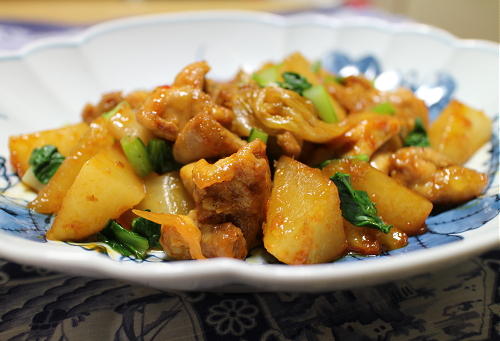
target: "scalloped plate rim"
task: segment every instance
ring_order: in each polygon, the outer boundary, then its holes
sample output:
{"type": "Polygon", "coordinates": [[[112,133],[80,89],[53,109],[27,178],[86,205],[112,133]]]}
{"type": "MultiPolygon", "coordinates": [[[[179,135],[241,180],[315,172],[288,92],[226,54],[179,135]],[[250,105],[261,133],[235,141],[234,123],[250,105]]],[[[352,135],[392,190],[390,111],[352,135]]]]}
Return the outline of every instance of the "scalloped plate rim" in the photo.
{"type": "MultiPolygon", "coordinates": [[[[118,262],[96,253],[78,253],[69,249],[50,247],[0,232],[0,255],[6,259],[22,263],[27,263],[52,269],[94,276],[111,277],[145,284],[160,288],[185,290],[198,289],[204,285],[197,284],[189,285],[193,280],[203,281],[205,275],[215,282],[209,288],[235,282],[265,289],[275,290],[280,287],[303,291],[318,291],[344,287],[348,285],[365,285],[403,277],[457,261],[500,245],[500,237],[493,228],[485,233],[448,244],[402,254],[355,263],[334,263],[300,266],[292,266],[277,264],[251,264],[231,259],[212,259],[204,261],[179,261],[164,263],[148,263],[118,262]]],[[[282,27],[293,27],[294,25],[313,24],[332,28],[343,27],[373,27],[394,34],[416,33],[439,40],[443,43],[458,48],[479,49],[498,54],[498,44],[489,41],[460,39],[445,31],[428,25],[412,23],[391,23],[378,19],[362,17],[356,18],[331,18],[321,15],[308,15],[288,18],[268,13],[239,11],[206,11],[182,13],[150,15],[114,20],[93,26],[71,37],[66,36],[42,39],[14,52],[0,52],[0,62],[11,59],[25,58],[38,51],[63,46],[77,48],[98,35],[127,27],[188,20],[211,19],[219,20],[224,19],[235,20],[244,19],[282,27]]],[[[485,225],[498,223],[498,215],[485,225]]]]}
{"type": "MultiPolygon", "coordinates": [[[[500,241],[494,230],[470,240],[466,239],[427,249],[422,249],[403,254],[357,262],[316,264],[312,265],[254,264],[228,258],[219,258],[195,261],[178,261],[154,263],[119,262],[95,252],[80,253],[68,248],[46,248],[47,244],[34,242],[0,232],[2,236],[0,256],[16,262],[40,266],[55,270],[82,274],[80,270],[86,270],[82,275],[109,277],[131,281],[144,284],[149,283],[155,287],[166,288],[160,283],[171,280],[190,281],[196,278],[203,278],[207,276],[228,276],[232,281],[223,280],[222,283],[233,282],[262,287],[269,286],[283,286],[297,290],[304,285],[322,281],[321,290],[345,287],[344,283],[351,283],[356,286],[382,282],[423,272],[431,269],[453,264],[461,260],[498,246],[500,241]],[[17,251],[24,246],[29,247],[29,253],[17,251]],[[390,275],[386,280],[382,277],[390,275]],[[356,283],[362,279],[363,283],[356,283]],[[457,255],[457,249],[461,249],[457,255]]],[[[165,286],[181,290],[185,285],[174,285],[165,286]]],[[[487,224],[498,222],[498,216],[487,224]]],[[[301,291],[311,291],[304,287],[301,291]]]]}
{"type": "Polygon", "coordinates": [[[77,47],[91,40],[99,35],[127,27],[131,27],[189,20],[195,21],[201,19],[224,20],[232,21],[244,19],[255,22],[263,22],[270,25],[281,27],[290,27],[303,24],[311,25],[311,20],[313,25],[318,25],[332,28],[341,27],[366,27],[375,28],[385,31],[390,31],[396,34],[415,33],[438,39],[448,44],[462,48],[483,49],[497,54],[499,45],[492,41],[477,39],[462,39],[442,29],[426,24],[409,22],[395,23],[388,22],[381,19],[369,17],[332,18],[319,14],[299,15],[295,17],[286,17],[276,14],[253,11],[221,10],[197,11],[166,14],[155,14],[116,19],[93,25],[76,34],[42,38],[28,44],[20,49],[11,51],[0,51],[0,60],[15,59],[26,57],[40,50],[56,47],[77,47]]]}

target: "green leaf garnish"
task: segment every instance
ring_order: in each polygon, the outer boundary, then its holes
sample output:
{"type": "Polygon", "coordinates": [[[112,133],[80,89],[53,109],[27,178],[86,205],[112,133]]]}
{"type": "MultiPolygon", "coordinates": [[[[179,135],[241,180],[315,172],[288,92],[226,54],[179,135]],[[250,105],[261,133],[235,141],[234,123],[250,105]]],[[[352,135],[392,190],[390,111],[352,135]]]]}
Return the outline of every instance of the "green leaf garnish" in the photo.
{"type": "Polygon", "coordinates": [[[415,124],[413,129],[405,138],[403,142],[404,146],[410,146],[429,147],[430,143],[422,120],[419,116],[415,120],[415,124]]]}
{"type": "Polygon", "coordinates": [[[141,217],[138,217],[132,220],[132,231],[148,239],[150,248],[161,248],[159,241],[161,234],[161,225],[141,217]]]}
{"type": "Polygon", "coordinates": [[[120,242],[109,238],[104,234],[99,232],[96,236],[97,241],[107,244],[114,250],[124,256],[128,257],[134,254],[128,247],[124,245],[120,242]]]}
{"type": "Polygon", "coordinates": [[[278,85],[283,88],[294,91],[307,98],[312,102],[317,110],[319,115],[322,120],[328,123],[334,123],[338,121],[335,110],[332,104],[330,96],[323,85],[313,85],[307,81],[305,77],[293,72],[284,72],[282,75],[284,82],[278,82],[278,85]]]}
{"type": "Polygon", "coordinates": [[[329,82],[334,82],[340,84],[340,85],[344,85],[345,83],[345,78],[340,76],[336,76],[328,75],[324,77],[324,82],[328,83],[329,82]]]}
{"type": "Polygon", "coordinates": [[[39,148],[35,148],[32,152],[28,163],[32,166],[33,172],[36,178],[39,182],[43,184],[47,184],[52,177],[65,159],[63,155],[59,153],[57,148],[52,145],[46,145],[39,148]]]}
{"type": "Polygon", "coordinates": [[[340,76],[336,76],[335,78],[335,82],[341,85],[344,85],[346,83],[345,78],[345,77],[340,76]]]}
{"type": "Polygon", "coordinates": [[[302,95],[304,91],[312,87],[312,84],[308,82],[306,78],[294,72],[285,72],[282,74],[283,82],[278,82],[279,86],[285,89],[291,90],[296,92],[302,95]]]}
{"type": "Polygon", "coordinates": [[[392,226],[385,223],[382,220],[378,215],[375,205],[370,199],[367,192],[353,189],[351,183],[349,174],[338,172],[330,178],[335,184],[337,186],[341,203],[340,204],[343,217],[355,226],[367,227],[379,230],[385,233],[389,232],[392,226]]]}
{"type": "Polygon", "coordinates": [[[371,111],[376,113],[388,115],[395,115],[396,111],[393,105],[389,102],[383,102],[371,108],[371,111]]]}
{"type": "Polygon", "coordinates": [[[258,138],[259,139],[265,143],[267,143],[268,138],[268,134],[261,130],[257,128],[252,128],[250,132],[249,136],[247,140],[248,142],[252,142],[254,140],[258,138]]]}
{"type": "Polygon", "coordinates": [[[322,169],[326,167],[334,160],[331,159],[327,159],[329,160],[326,160],[322,162],[318,165],[317,164],[316,168],[322,169]]]}
{"type": "Polygon", "coordinates": [[[97,236],[98,240],[106,243],[112,247],[116,251],[126,256],[134,255],[137,259],[138,258],[143,260],[149,247],[149,243],[147,239],[140,235],[124,228],[115,221],[110,221],[107,225],[97,236]]]}
{"type": "Polygon", "coordinates": [[[181,165],[175,161],[172,151],[172,144],[162,139],[155,138],[150,140],[147,146],[147,153],[153,169],[156,173],[161,174],[179,169],[181,165]]]}

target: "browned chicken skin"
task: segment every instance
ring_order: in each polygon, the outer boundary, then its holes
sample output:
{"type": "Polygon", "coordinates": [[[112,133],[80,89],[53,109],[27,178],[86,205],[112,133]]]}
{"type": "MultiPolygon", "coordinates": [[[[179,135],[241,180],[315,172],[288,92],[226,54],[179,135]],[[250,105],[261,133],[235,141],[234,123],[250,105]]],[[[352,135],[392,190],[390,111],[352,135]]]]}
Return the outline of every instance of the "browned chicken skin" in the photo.
{"type": "Polygon", "coordinates": [[[249,248],[255,247],[258,243],[258,238],[262,232],[262,225],[265,215],[265,208],[271,189],[271,183],[270,170],[265,151],[267,146],[258,139],[243,147],[236,153],[213,164],[209,164],[204,160],[198,161],[194,166],[192,172],[194,187],[194,199],[197,211],[198,220],[200,223],[217,224],[231,222],[242,230],[249,248]]]}
{"type": "Polygon", "coordinates": [[[124,99],[130,105],[132,109],[137,110],[141,107],[150,93],[149,91],[142,91],[138,90],[140,91],[135,91],[128,94],[124,99]]]}
{"type": "Polygon", "coordinates": [[[123,100],[122,91],[112,92],[104,94],[97,105],[92,105],[94,104],[87,103],[84,108],[81,115],[83,120],[88,123],[92,122],[95,119],[102,114],[111,110],[119,103],[123,100]]]}
{"type": "Polygon", "coordinates": [[[196,213],[193,209],[188,215],[168,215],[168,223],[162,222],[160,241],[159,241],[162,247],[171,258],[179,260],[197,259],[201,259],[205,258],[201,250],[201,240],[202,236],[197,224],[196,217],[196,213]]]}
{"type": "Polygon", "coordinates": [[[401,124],[399,119],[391,116],[368,113],[359,113],[350,115],[347,121],[352,120],[351,128],[340,136],[335,138],[328,143],[314,151],[308,159],[308,163],[312,165],[317,165],[323,161],[333,158],[364,154],[370,156],[385,143],[399,133],[401,124]]]}
{"type": "Polygon", "coordinates": [[[248,252],[245,238],[241,230],[231,223],[215,224],[202,224],[197,221],[197,211],[192,209],[187,216],[181,215],[171,215],[169,224],[162,224],[161,236],[160,241],[163,248],[171,258],[182,260],[193,259],[193,246],[201,251],[203,257],[209,258],[220,257],[227,257],[240,259],[244,259],[248,252]],[[196,240],[187,237],[180,232],[189,230],[191,236],[197,236],[196,240]],[[199,245],[192,245],[193,242],[199,245]]]}
{"type": "Polygon", "coordinates": [[[164,138],[171,141],[175,141],[179,133],[187,122],[196,115],[204,113],[210,115],[217,121],[225,126],[230,126],[234,117],[232,111],[217,104],[210,95],[204,92],[205,76],[210,69],[207,63],[203,61],[193,63],[188,65],[178,73],[172,86],[164,86],[156,88],[146,100],[142,108],[138,113],[138,121],[153,132],[157,136],[164,138]]]}
{"type": "Polygon", "coordinates": [[[161,233],[160,243],[162,247],[166,252],[172,259],[183,260],[187,260],[192,259],[189,249],[188,244],[183,240],[182,236],[178,233],[176,229],[170,228],[170,226],[166,226],[165,228],[162,228],[161,233]]]}
{"type": "Polygon", "coordinates": [[[302,139],[296,137],[291,133],[287,131],[276,136],[277,140],[277,144],[281,149],[282,154],[290,157],[297,158],[300,156],[302,149],[303,143],[302,139]]]}
{"type": "Polygon", "coordinates": [[[161,87],[154,90],[145,102],[143,107],[138,113],[137,118],[140,123],[150,130],[156,135],[171,141],[175,141],[179,133],[187,122],[196,115],[204,113],[210,115],[216,120],[222,124],[227,125],[231,123],[233,115],[231,111],[215,104],[209,95],[198,89],[188,86],[167,88],[161,87]]]}
{"type": "Polygon", "coordinates": [[[404,88],[400,88],[393,91],[384,92],[376,89],[369,80],[358,76],[350,76],[343,79],[342,85],[335,82],[328,83],[327,88],[329,92],[341,105],[347,109],[349,113],[355,113],[367,111],[381,103],[391,103],[395,110],[395,116],[401,120],[401,132],[402,136],[406,136],[413,128],[415,118],[420,117],[427,128],[428,124],[428,110],[425,104],[421,99],[417,98],[413,92],[404,88]]]}
{"type": "Polygon", "coordinates": [[[400,149],[392,155],[389,170],[390,175],[405,185],[428,199],[434,203],[447,205],[460,203],[474,198],[481,194],[487,183],[487,175],[461,166],[454,165],[444,156],[430,148],[414,147],[409,147],[400,149]]]}
{"type": "Polygon", "coordinates": [[[176,77],[172,86],[177,87],[187,86],[191,86],[197,89],[203,89],[205,82],[205,76],[210,70],[209,65],[205,61],[201,61],[190,64],[178,73],[176,77]]]}
{"type": "Polygon", "coordinates": [[[401,130],[400,132],[402,136],[406,136],[414,127],[414,122],[417,117],[421,119],[425,127],[427,128],[429,124],[429,118],[427,106],[425,104],[421,99],[417,98],[413,92],[404,88],[400,88],[393,91],[387,92],[381,92],[379,102],[380,103],[388,102],[392,104],[396,111],[395,116],[401,120],[401,130]]]}
{"type": "Polygon", "coordinates": [[[263,130],[262,126],[254,116],[253,111],[253,104],[260,88],[256,83],[250,81],[250,76],[241,70],[234,79],[229,82],[221,83],[210,80],[207,84],[207,91],[214,99],[216,103],[232,110],[235,116],[231,126],[232,131],[241,136],[248,136],[252,128],[256,127],[263,130]]]}
{"type": "Polygon", "coordinates": [[[125,101],[129,104],[132,109],[136,110],[141,107],[146,98],[150,93],[146,91],[134,91],[124,97],[121,92],[112,92],[104,94],[97,105],[86,104],[82,112],[82,118],[86,123],[90,123],[98,117],[116,107],[120,102],[125,101]]]}
{"type": "Polygon", "coordinates": [[[173,148],[173,152],[175,159],[179,162],[184,164],[206,158],[222,157],[230,155],[236,152],[241,147],[247,144],[236,135],[225,128],[208,114],[199,114],[188,121],[178,135],[173,148]]]}
{"type": "Polygon", "coordinates": [[[217,225],[202,224],[200,227],[201,233],[201,247],[204,256],[208,258],[221,257],[225,257],[241,259],[245,259],[248,252],[247,244],[244,236],[240,228],[237,227],[230,222],[217,225]]]}
{"type": "Polygon", "coordinates": [[[371,157],[370,162],[371,166],[386,174],[388,174],[391,161],[392,154],[403,146],[403,142],[400,136],[394,136],[380,147],[371,157]]]}
{"type": "Polygon", "coordinates": [[[335,99],[345,108],[351,113],[364,111],[368,108],[373,106],[377,103],[377,99],[380,93],[380,91],[374,88],[370,81],[363,77],[355,76],[344,77],[341,85],[337,82],[329,82],[326,87],[328,92],[335,99]]]}
{"type": "Polygon", "coordinates": [[[365,116],[359,123],[340,137],[333,140],[330,144],[336,148],[342,150],[341,155],[346,156],[364,154],[370,156],[381,146],[387,141],[398,134],[400,130],[400,124],[399,120],[393,117],[367,113],[365,114],[356,114],[365,116]]]}

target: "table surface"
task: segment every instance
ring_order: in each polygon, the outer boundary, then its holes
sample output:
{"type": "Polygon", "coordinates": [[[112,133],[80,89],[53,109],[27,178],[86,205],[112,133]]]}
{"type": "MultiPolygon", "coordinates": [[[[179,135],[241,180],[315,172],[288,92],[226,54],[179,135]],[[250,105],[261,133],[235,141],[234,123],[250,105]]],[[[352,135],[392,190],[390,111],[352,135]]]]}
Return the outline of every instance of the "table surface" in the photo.
{"type": "Polygon", "coordinates": [[[51,1],[29,0],[0,0],[0,15],[5,18],[51,21],[74,24],[79,23],[90,23],[125,16],[157,13],[221,9],[230,9],[261,11],[283,12],[298,11],[310,8],[312,6],[318,7],[331,6],[335,4],[339,4],[342,0],[220,0],[102,0],[55,0],[51,1]]]}
{"type": "MultiPolygon", "coordinates": [[[[98,279],[70,276],[0,260],[0,340],[247,340],[316,340],[407,340],[411,341],[478,340],[500,340],[500,250],[495,250],[444,270],[371,287],[318,294],[272,293],[234,294],[196,292],[191,293],[165,292],[109,279],[98,279]]],[[[0,49],[18,48],[30,40],[52,34],[68,34],[79,27],[0,20],[0,49]]],[[[331,15],[353,15],[350,11],[335,9],[331,15]]],[[[353,14],[375,15],[373,11],[353,14]]],[[[401,20],[396,17],[384,16],[389,20],[401,20]]]]}

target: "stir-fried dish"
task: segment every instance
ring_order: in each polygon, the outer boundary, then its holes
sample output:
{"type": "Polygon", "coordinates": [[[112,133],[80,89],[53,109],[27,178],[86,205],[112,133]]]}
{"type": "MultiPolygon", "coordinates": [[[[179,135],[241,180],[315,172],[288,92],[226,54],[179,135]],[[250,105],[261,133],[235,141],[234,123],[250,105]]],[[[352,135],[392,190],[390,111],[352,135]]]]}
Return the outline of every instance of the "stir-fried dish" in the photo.
{"type": "Polygon", "coordinates": [[[436,120],[430,124],[427,106],[409,90],[379,91],[369,80],[359,76],[342,77],[328,72],[318,63],[311,63],[297,52],[278,63],[267,63],[254,73],[238,72],[232,81],[221,82],[206,78],[210,66],[205,62],[194,62],[180,71],[172,84],[159,86],[149,91],[105,93],[97,104],[87,104],[82,111],[83,122],[52,130],[10,137],[11,163],[24,183],[38,193],[28,206],[40,213],[55,214],[55,219],[46,236],[48,240],[102,242],[126,256],[144,258],[149,249],[163,249],[170,259],[202,259],[216,257],[246,258],[250,250],[261,245],[278,260],[287,264],[306,264],[330,262],[350,252],[365,255],[374,255],[406,246],[409,236],[426,233],[425,222],[434,206],[447,207],[473,199],[482,193],[487,183],[487,175],[462,166],[491,136],[491,121],[485,114],[453,99],[436,120]]]}

